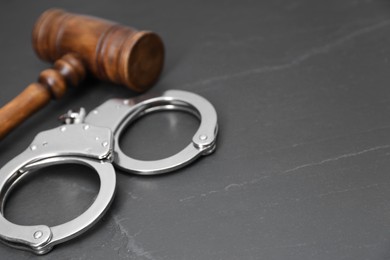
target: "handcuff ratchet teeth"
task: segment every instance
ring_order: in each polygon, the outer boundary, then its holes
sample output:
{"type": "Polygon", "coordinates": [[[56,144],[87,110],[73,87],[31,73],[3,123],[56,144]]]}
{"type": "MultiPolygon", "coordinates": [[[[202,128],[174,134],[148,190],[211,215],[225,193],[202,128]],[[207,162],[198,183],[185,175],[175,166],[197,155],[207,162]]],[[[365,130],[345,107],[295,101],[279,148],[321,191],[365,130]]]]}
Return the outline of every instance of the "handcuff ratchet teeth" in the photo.
{"type": "Polygon", "coordinates": [[[113,165],[127,172],[140,175],[154,175],[176,170],[190,163],[200,156],[209,154],[215,150],[218,129],[216,112],[213,106],[207,100],[200,96],[189,92],[176,90],[169,90],[158,96],[146,95],[131,99],[111,99],[101,105],[85,116],[85,110],[81,108],[80,112],[69,112],[61,118],[66,124],[56,128],[39,133],[28,148],[0,169],[0,240],[4,243],[13,247],[31,251],[37,254],[44,254],[50,251],[54,245],[67,241],[83,233],[95,224],[104,214],[108,209],[114,197],[116,184],[116,177],[113,165]],[[44,225],[24,226],[12,223],[4,217],[4,207],[7,197],[11,191],[21,179],[38,169],[52,165],[65,164],[81,164],[91,168],[98,173],[100,180],[100,188],[96,199],[86,211],[71,221],[52,227],[44,225]],[[189,144],[177,154],[161,160],[146,161],[134,159],[124,154],[119,145],[119,140],[123,131],[136,119],[151,112],[165,110],[178,110],[188,112],[196,116],[200,121],[200,126],[189,144]]]}

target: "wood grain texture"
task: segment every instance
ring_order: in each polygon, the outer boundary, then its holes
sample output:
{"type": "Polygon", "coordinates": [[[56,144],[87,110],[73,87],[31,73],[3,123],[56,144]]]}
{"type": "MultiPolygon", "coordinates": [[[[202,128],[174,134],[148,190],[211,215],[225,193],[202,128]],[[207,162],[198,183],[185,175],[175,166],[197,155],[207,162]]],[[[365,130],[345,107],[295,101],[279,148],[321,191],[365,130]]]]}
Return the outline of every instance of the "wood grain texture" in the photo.
{"type": "Polygon", "coordinates": [[[157,34],[147,31],[140,31],[105,20],[93,17],[73,14],[57,9],[49,9],[38,18],[32,33],[32,42],[34,50],[41,59],[54,63],[54,68],[45,70],[39,75],[38,82],[30,85],[16,98],[0,109],[0,139],[49,102],[50,98],[59,99],[65,94],[69,85],[76,86],[80,84],[85,77],[87,72],[91,75],[100,79],[124,85],[137,92],[143,92],[150,88],[156,81],[162,70],[164,59],[164,48],[162,40],[157,34]]]}
{"type": "Polygon", "coordinates": [[[21,93],[10,102],[0,109],[0,139],[4,138],[9,132],[26,119],[48,103],[49,103],[51,96],[50,90],[43,85],[39,83],[32,83],[21,93]]]}
{"type": "Polygon", "coordinates": [[[157,79],[162,69],[164,58],[164,47],[162,41],[158,35],[152,32],[146,31],[137,31],[136,29],[119,25],[109,21],[89,16],[71,14],[61,10],[55,9],[50,9],[41,15],[34,28],[32,36],[34,49],[39,57],[46,61],[54,62],[66,54],[71,53],[77,53],[77,54],[90,72],[97,78],[119,84],[125,85],[137,92],[142,92],[150,88],[157,79]]]}

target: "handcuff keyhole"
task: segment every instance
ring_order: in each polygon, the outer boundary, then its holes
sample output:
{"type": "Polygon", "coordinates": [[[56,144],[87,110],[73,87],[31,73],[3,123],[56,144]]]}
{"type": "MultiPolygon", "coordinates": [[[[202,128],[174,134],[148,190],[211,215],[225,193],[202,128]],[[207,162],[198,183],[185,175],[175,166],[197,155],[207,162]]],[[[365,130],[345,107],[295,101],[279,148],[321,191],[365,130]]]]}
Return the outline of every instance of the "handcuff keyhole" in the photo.
{"type": "MultiPolygon", "coordinates": [[[[100,183],[99,178],[97,173],[89,167],[77,164],[63,164],[49,166],[36,170],[23,178],[10,193],[6,202],[4,212],[7,219],[15,224],[24,225],[42,225],[53,226],[61,224],[71,220],[77,217],[85,211],[94,201],[99,191],[100,183]]],[[[40,237],[40,232],[34,233],[34,238],[40,237]]]]}
{"type": "Polygon", "coordinates": [[[123,132],[120,137],[119,142],[121,150],[127,155],[135,159],[142,160],[154,160],[163,159],[177,153],[190,144],[195,133],[199,127],[200,122],[194,115],[180,111],[161,111],[157,112],[154,112],[141,117],[129,125],[123,132]]]}

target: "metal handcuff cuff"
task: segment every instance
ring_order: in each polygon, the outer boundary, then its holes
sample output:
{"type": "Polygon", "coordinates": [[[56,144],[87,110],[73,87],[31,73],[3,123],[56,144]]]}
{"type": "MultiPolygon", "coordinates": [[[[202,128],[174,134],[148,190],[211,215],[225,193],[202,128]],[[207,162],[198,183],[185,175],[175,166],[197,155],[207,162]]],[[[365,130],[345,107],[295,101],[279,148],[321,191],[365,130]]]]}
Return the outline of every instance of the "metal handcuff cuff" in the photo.
{"type": "Polygon", "coordinates": [[[85,117],[85,111],[81,110],[77,113],[69,112],[66,118],[67,124],[38,134],[27,149],[0,169],[0,201],[1,205],[0,224],[0,237],[1,241],[13,247],[32,251],[37,254],[44,254],[50,251],[54,245],[64,242],[73,238],[84,232],[92,226],[102,217],[109,207],[114,197],[116,184],[116,178],[113,164],[117,167],[128,172],[143,175],[154,175],[174,170],[186,165],[202,155],[206,155],[214,151],[218,128],[216,110],[206,99],[190,92],[174,90],[165,91],[161,96],[145,96],[132,99],[111,99],[96,108],[85,117]],[[7,196],[15,185],[24,177],[38,169],[51,165],[73,163],[80,164],[90,167],[98,173],[100,180],[100,191],[93,203],[83,214],[68,222],[52,227],[43,225],[23,226],[12,223],[4,218],[4,207],[7,196]],[[142,161],[131,158],[124,154],[119,145],[119,139],[123,130],[132,122],[141,116],[151,112],[162,110],[179,110],[188,112],[199,118],[200,125],[190,144],[177,154],[164,159],[152,161],[142,161]]]}

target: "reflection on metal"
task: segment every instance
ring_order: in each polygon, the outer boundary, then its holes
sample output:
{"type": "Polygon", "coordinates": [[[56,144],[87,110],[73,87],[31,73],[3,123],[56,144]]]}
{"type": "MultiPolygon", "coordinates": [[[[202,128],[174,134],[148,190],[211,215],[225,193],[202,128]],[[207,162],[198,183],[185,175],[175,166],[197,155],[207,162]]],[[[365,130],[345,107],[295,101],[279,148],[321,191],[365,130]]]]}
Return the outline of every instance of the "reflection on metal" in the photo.
{"type": "Polygon", "coordinates": [[[155,175],[179,169],[203,155],[211,154],[216,147],[217,127],[217,115],[213,106],[205,99],[195,94],[183,91],[171,90],[165,92],[160,96],[145,96],[127,100],[117,99],[109,100],[85,116],[85,110],[80,108],[79,112],[70,111],[61,117],[65,125],[38,134],[27,149],[0,169],[0,237],[1,241],[13,247],[32,251],[37,254],[44,254],[50,251],[54,245],[64,242],[77,236],[88,229],[102,217],[109,207],[114,197],[116,182],[115,172],[113,165],[130,173],[142,175],[155,175]],[[26,226],[17,225],[8,221],[4,216],[4,207],[6,199],[13,187],[24,177],[38,169],[51,165],[73,163],[85,165],[93,169],[98,173],[101,185],[98,196],[92,205],[82,214],[69,222],[53,227],[49,227],[44,225],[26,226]],[[177,154],[164,159],[151,161],[136,160],[124,154],[119,145],[119,138],[126,127],[136,119],[151,112],[164,110],[178,110],[188,112],[198,117],[201,122],[199,128],[188,145],[177,154]]]}

